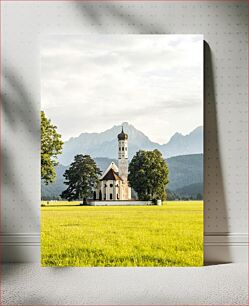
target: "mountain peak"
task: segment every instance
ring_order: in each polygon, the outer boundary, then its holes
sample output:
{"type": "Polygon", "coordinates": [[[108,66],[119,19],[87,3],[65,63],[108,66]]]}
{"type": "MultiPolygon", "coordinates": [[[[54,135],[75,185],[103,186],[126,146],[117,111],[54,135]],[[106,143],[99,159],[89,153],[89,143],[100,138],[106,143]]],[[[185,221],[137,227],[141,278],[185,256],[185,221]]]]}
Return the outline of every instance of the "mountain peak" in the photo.
{"type": "Polygon", "coordinates": [[[184,135],[178,132],[177,132],[171,137],[169,142],[171,142],[173,140],[177,140],[181,138],[192,136],[199,135],[203,133],[203,126],[199,126],[197,127],[188,134],[184,135]]]}
{"type": "Polygon", "coordinates": [[[184,136],[180,133],[176,132],[171,138],[170,140],[177,139],[181,137],[182,137],[184,136]]]}
{"type": "Polygon", "coordinates": [[[190,133],[188,134],[191,135],[196,134],[203,133],[203,126],[199,126],[197,127],[190,133]]]}
{"type": "Polygon", "coordinates": [[[136,129],[133,125],[128,123],[129,122],[123,122],[119,125],[115,126],[112,126],[114,127],[112,128],[117,127],[121,129],[123,127],[125,133],[126,130],[126,132],[130,130],[136,130],[136,129]]]}

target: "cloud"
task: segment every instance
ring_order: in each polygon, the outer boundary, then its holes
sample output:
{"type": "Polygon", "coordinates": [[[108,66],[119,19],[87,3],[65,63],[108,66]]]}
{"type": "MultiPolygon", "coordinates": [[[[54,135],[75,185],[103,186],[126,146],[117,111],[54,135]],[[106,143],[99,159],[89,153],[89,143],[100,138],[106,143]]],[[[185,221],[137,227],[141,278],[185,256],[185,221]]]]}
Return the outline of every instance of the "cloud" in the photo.
{"type": "Polygon", "coordinates": [[[82,132],[98,132],[124,121],[130,122],[147,134],[152,140],[160,142],[169,139],[175,131],[186,133],[203,124],[202,120],[203,104],[202,98],[203,92],[203,47],[202,36],[198,35],[90,35],[83,36],[55,35],[44,37],[41,53],[42,93],[42,107],[55,123],[65,139],[76,136],[82,132]],[[153,125],[148,126],[148,122],[154,121],[153,125]]]}

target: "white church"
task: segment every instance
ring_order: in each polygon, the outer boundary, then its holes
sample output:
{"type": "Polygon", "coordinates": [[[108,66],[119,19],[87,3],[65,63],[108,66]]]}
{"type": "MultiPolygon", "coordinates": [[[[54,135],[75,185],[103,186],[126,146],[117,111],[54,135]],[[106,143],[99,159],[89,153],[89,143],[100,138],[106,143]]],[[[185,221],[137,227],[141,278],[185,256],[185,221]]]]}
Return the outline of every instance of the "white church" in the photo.
{"type": "Polygon", "coordinates": [[[118,166],[113,162],[109,165],[103,174],[100,179],[99,185],[94,193],[94,201],[124,201],[131,200],[131,188],[128,183],[128,134],[124,133],[122,126],[122,131],[118,135],[118,166]]]}

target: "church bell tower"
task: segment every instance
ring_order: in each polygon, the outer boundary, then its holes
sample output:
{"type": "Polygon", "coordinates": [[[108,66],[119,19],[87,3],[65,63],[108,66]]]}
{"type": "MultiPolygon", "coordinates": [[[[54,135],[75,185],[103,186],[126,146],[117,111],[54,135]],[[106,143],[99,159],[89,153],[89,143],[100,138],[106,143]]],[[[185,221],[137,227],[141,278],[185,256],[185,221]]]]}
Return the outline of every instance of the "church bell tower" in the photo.
{"type": "Polygon", "coordinates": [[[122,127],[122,130],[120,134],[118,134],[118,160],[119,176],[124,180],[122,181],[127,181],[128,179],[128,134],[124,133],[123,129],[123,125],[122,127]]]}

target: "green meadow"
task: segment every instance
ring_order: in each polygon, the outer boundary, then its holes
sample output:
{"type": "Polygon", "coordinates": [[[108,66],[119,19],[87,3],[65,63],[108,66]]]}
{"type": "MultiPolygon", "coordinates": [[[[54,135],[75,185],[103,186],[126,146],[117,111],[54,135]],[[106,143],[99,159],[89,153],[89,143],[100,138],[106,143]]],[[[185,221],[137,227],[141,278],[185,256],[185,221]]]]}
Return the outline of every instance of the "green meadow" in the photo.
{"type": "Polygon", "coordinates": [[[103,206],[99,207],[89,206],[79,206],[79,202],[42,202],[41,213],[41,260],[42,266],[112,266],[118,267],[137,266],[203,266],[203,201],[169,201],[160,206],[103,206]]]}

